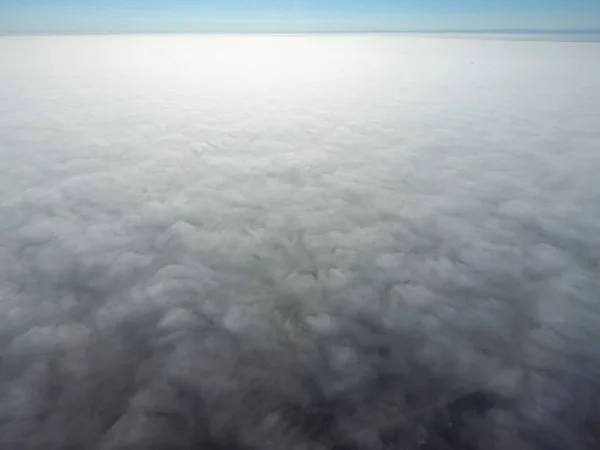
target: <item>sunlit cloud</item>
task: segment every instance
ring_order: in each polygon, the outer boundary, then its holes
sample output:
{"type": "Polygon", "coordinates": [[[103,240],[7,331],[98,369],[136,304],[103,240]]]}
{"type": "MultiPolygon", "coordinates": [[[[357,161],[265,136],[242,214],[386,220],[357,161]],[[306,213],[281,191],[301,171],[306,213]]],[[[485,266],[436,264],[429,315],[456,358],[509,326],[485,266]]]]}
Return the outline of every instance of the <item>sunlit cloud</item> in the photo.
{"type": "Polygon", "coordinates": [[[405,437],[418,449],[425,442],[449,448],[439,437],[478,438],[471,448],[487,450],[490,435],[504,448],[548,449],[557,442],[570,442],[575,450],[585,449],[581,436],[593,438],[596,409],[590,397],[598,393],[600,216],[598,207],[600,44],[518,40],[489,35],[469,39],[388,35],[202,36],[150,36],[0,37],[0,443],[3,450],[48,449],[198,448],[198,443],[252,449],[399,447],[405,437]],[[414,427],[405,420],[424,406],[441,409],[414,427]],[[454,421],[463,414],[477,423],[454,421]]]}

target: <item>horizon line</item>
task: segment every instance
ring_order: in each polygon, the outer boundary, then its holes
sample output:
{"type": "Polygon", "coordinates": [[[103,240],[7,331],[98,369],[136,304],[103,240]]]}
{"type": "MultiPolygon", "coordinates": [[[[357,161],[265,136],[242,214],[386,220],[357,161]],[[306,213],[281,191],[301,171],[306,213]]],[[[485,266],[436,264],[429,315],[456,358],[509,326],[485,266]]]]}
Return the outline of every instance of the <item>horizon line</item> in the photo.
{"type": "Polygon", "coordinates": [[[150,30],[93,32],[73,31],[47,32],[6,32],[0,31],[0,37],[17,36],[90,36],[149,35],[287,35],[310,34],[318,35],[327,34],[498,34],[531,35],[591,35],[600,34],[600,28],[596,29],[533,29],[511,28],[492,28],[490,29],[430,29],[396,30],[392,29],[386,30],[308,30],[274,31],[203,31],[199,30],[195,31],[154,31],[150,30]]]}

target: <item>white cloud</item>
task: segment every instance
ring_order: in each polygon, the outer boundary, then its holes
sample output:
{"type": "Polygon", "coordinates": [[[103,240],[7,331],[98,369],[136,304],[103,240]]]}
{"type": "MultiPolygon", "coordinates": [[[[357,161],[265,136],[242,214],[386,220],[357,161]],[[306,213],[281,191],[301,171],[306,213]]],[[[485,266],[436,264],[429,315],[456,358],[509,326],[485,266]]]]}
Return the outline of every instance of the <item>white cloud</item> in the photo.
{"type": "MultiPolygon", "coordinates": [[[[600,44],[418,38],[391,36],[1,38],[0,43],[0,347],[0,448],[9,449],[114,448],[180,439],[182,449],[206,439],[203,413],[213,418],[213,441],[229,438],[262,448],[290,448],[294,439],[308,444],[309,431],[360,442],[359,448],[375,448],[372,434],[357,432],[406,419],[407,411],[464,391],[488,390],[510,398],[480,429],[501,448],[517,448],[517,438],[530,432],[538,448],[584,447],[584,414],[599,414],[585,402],[598,392],[600,217],[597,175],[600,169],[600,44]],[[322,409],[334,408],[335,424],[326,430],[322,409]],[[343,410],[340,399],[355,407],[355,415],[343,410]],[[291,433],[282,423],[297,425],[303,433],[291,433]],[[418,398],[404,406],[406,392],[418,398]]],[[[427,414],[419,426],[429,429],[436,418],[427,414]]]]}

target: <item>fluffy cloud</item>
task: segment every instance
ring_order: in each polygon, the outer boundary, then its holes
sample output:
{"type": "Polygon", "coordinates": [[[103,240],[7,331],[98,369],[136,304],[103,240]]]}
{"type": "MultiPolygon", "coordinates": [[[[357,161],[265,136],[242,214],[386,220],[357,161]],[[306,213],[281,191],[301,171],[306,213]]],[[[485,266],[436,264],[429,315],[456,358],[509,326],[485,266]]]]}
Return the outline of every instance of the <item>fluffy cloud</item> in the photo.
{"type": "Polygon", "coordinates": [[[597,177],[600,170],[600,44],[418,38],[393,36],[183,37],[0,38],[0,448],[15,449],[217,448],[215,444],[267,449],[376,448],[460,448],[474,426],[479,431],[473,448],[597,448],[600,317],[600,194],[597,177]],[[489,408],[468,396],[466,406],[452,401],[468,393],[494,398],[489,408]],[[461,434],[440,426],[441,422],[467,430],[461,434]]]}

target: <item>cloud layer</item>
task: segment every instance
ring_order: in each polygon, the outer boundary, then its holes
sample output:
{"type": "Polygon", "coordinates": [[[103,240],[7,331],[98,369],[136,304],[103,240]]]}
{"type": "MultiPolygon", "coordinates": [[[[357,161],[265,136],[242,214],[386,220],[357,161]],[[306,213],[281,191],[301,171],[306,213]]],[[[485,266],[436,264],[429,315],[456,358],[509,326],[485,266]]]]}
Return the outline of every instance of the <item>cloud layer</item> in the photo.
{"type": "MultiPolygon", "coordinates": [[[[149,448],[149,442],[185,449],[209,440],[260,448],[330,448],[326,442],[346,440],[359,448],[379,448],[379,433],[352,434],[406,418],[414,394],[425,403],[485,389],[513,402],[487,414],[476,448],[596,448],[585,416],[598,420],[600,309],[600,192],[597,175],[600,171],[600,44],[421,38],[391,36],[187,37],[0,38],[0,239],[0,446],[4,449],[149,448]],[[291,431],[281,405],[315,403],[306,379],[323,403],[342,398],[353,404],[353,414],[336,412],[323,437],[291,431]],[[147,418],[153,407],[179,411],[179,432],[164,416],[147,418]],[[251,407],[239,397],[254,394],[251,407]]],[[[409,432],[404,429],[388,448],[400,448],[409,432]]],[[[411,437],[415,449],[427,439],[411,437]]]]}

